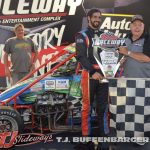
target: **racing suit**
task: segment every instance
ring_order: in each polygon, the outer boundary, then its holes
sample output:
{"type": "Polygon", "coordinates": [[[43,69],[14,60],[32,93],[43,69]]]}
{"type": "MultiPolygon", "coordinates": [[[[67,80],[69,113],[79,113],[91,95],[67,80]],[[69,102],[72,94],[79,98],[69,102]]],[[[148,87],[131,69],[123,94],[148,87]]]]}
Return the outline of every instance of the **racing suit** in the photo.
{"type": "MultiPolygon", "coordinates": [[[[97,136],[105,137],[104,126],[104,113],[106,109],[108,102],[108,83],[101,83],[97,80],[91,79],[92,75],[96,72],[102,73],[94,57],[94,50],[92,37],[93,39],[96,34],[99,37],[103,32],[99,30],[93,30],[92,28],[88,27],[87,29],[80,32],[76,35],[76,43],[77,59],[82,67],[82,76],[81,80],[82,94],[82,110],[81,114],[82,124],[81,123],[82,131],[82,135],[85,136],[90,136],[92,135],[91,128],[91,117],[94,100],[95,98],[96,102],[96,108],[98,123],[98,128],[99,130],[97,136]]],[[[97,49],[97,53],[101,53],[101,49],[97,49]]]]}

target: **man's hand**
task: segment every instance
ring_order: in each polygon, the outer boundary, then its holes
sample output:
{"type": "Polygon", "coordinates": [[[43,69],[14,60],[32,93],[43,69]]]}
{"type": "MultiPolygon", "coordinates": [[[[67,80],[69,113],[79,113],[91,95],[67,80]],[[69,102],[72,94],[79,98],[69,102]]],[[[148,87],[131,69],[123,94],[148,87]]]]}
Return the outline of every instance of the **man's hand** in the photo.
{"type": "Polygon", "coordinates": [[[11,78],[11,74],[9,68],[6,67],[5,69],[5,73],[8,78],[10,79],[11,78]]]}
{"type": "Polygon", "coordinates": [[[129,56],[134,59],[140,62],[150,62],[150,57],[140,52],[135,52],[127,51],[129,50],[125,47],[119,47],[119,53],[121,54],[125,54],[123,55],[129,56]]]}
{"type": "Polygon", "coordinates": [[[34,70],[35,70],[35,64],[33,63],[30,68],[30,72],[34,70]]]}
{"type": "Polygon", "coordinates": [[[6,67],[5,70],[5,74],[7,78],[8,76],[8,80],[11,86],[12,84],[13,86],[13,81],[11,76],[11,72],[10,72],[9,68],[6,67]]]}
{"type": "Polygon", "coordinates": [[[92,75],[92,79],[97,80],[102,80],[104,78],[100,73],[96,72],[92,75]]]}
{"type": "Polygon", "coordinates": [[[8,55],[5,51],[4,56],[4,60],[5,72],[6,76],[10,79],[11,77],[11,73],[9,69],[8,55]]]}
{"type": "Polygon", "coordinates": [[[119,53],[127,56],[128,55],[128,51],[127,47],[122,46],[120,47],[119,48],[119,52],[118,50],[119,53]]]}

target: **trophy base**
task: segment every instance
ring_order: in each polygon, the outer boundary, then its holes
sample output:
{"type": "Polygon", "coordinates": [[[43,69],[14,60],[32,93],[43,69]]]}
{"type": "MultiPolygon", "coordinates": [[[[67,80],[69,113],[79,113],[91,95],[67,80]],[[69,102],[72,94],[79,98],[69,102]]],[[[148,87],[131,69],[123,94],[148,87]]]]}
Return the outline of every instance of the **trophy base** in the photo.
{"type": "Polygon", "coordinates": [[[106,83],[110,82],[106,79],[102,79],[104,80],[100,80],[99,82],[102,83],[106,83]]]}

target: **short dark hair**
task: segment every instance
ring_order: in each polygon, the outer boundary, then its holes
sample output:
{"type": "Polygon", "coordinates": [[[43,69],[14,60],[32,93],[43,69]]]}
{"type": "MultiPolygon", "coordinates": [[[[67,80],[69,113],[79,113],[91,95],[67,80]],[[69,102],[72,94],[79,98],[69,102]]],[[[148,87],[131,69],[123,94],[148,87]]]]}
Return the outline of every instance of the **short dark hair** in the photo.
{"type": "Polygon", "coordinates": [[[99,12],[101,15],[101,11],[97,8],[93,8],[89,10],[87,14],[87,16],[92,17],[93,14],[99,12]]]}

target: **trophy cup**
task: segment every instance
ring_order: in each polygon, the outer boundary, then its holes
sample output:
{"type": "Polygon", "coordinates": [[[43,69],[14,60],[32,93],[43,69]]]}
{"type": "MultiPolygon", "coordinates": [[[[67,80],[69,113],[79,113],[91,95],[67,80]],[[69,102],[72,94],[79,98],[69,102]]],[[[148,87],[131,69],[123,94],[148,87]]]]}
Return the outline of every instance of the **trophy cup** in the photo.
{"type": "Polygon", "coordinates": [[[101,80],[102,84],[104,82],[108,82],[107,78],[114,77],[119,68],[121,64],[121,60],[124,59],[124,55],[122,58],[120,58],[118,50],[117,50],[119,46],[125,46],[125,39],[121,38],[119,38],[112,33],[113,32],[107,32],[109,33],[104,33],[99,36],[101,37],[96,36],[91,40],[93,40],[94,56],[105,78],[106,79],[101,80]],[[99,53],[98,49],[102,49],[101,50],[99,53]]]}

